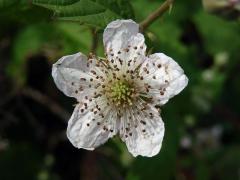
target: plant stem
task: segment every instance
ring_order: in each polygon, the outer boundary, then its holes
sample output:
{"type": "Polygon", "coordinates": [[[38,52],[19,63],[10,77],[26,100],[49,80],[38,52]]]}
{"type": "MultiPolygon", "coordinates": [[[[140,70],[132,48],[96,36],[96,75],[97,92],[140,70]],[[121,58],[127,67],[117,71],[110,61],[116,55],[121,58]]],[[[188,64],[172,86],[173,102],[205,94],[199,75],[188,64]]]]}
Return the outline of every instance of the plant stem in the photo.
{"type": "Polygon", "coordinates": [[[92,40],[91,51],[93,54],[96,54],[96,52],[98,45],[98,35],[95,29],[91,29],[92,36],[92,40]]]}
{"type": "Polygon", "coordinates": [[[158,18],[164,14],[169,8],[172,4],[173,4],[174,0],[166,0],[157,10],[152,13],[144,20],[140,23],[140,29],[142,33],[148,26],[149,26],[158,18]]]}
{"type": "Polygon", "coordinates": [[[26,88],[22,89],[22,94],[28,97],[41,104],[47,108],[53,113],[57,115],[65,122],[71,115],[64,109],[62,107],[47,96],[36,90],[28,87],[24,87],[26,88]]]}

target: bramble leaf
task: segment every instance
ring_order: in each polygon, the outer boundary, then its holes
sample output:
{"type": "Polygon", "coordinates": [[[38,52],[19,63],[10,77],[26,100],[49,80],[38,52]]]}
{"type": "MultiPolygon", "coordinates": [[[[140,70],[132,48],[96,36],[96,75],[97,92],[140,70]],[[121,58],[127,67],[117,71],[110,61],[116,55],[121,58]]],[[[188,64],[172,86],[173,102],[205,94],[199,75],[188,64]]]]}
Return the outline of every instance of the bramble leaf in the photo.
{"type": "Polygon", "coordinates": [[[130,3],[126,0],[68,0],[64,0],[60,1],[54,0],[33,0],[34,5],[38,5],[54,11],[54,14],[57,19],[70,21],[74,21],[91,26],[94,26],[99,28],[103,28],[110,22],[116,19],[120,19],[122,18],[126,19],[130,18],[133,19],[134,17],[132,8],[130,3]]]}

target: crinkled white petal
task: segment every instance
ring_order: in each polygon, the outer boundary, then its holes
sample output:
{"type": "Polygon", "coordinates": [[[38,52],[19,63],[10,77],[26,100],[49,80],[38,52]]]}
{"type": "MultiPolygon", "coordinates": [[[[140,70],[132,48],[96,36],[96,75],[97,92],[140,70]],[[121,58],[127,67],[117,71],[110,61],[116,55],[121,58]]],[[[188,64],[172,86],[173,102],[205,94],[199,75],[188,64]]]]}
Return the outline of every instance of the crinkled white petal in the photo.
{"type": "Polygon", "coordinates": [[[121,138],[126,144],[129,152],[135,157],[139,155],[149,157],[156,156],[154,155],[158,154],[161,148],[165,130],[164,128],[164,124],[161,118],[157,109],[149,105],[146,110],[140,110],[141,107],[140,104],[138,108],[132,108],[131,110],[127,110],[126,115],[122,118],[120,130],[120,134],[121,138]]]}
{"type": "Polygon", "coordinates": [[[97,147],[106,142],[109,138],[113,136],[117,133],[118,129],[114,120],[116,118],[116,114],[107,107],[103,105],[101,105],[101,100],[99,106],[99,107],[103,108],[103,111],[97,109],[96,106],[99,102],[96,100],[91,101],[93,102],[87,101],[86,101],[82,104],[80,104],[76,106],[72,115],[68,123],[67,134],[67,136],[70,141],[75,147],[89,150],[93,150],[97,147]],[[84,103],[86,104],[87,102],[87,109],[85,108],[84,103]]]}
{"type": "Polygon", "coordinates": [[[103,39],[104,47],[108,49],[109,48],[111,47],[113,49],[120,49],[124,46],[126,46],[126,42],[133,36],[137,34],[139,30],[139,26],[137,23],[130,19],[131,20],[119,20],[113,21],[107,25],[107,26],[104,31],[103,35],[103,39]]]}
{"type": "Polygon", "coordinates": [[[71,97],[75,97],[76,96],[75,93],[76,88],[73,86],[75,83],[79,84],[80,75],[86,71],[88,70],[87,65],[87,57],[81,53],[76,53],[76,54],[65,56],[60,59],[54,64],[53,63],[52,71],[52,75],[55,82],[58,88],[66,95],[71,97]]]}
{"type": "Polygon", "coordinates": [[[89,96],[94,92],[94,88],[89,88],[89,80],[91,77],[89,74],[90,69],[94,68],[95,64],[94,63],[90,64],[87,58],[84,54],[80,53],[76,53],[76,54],[65,56],[60,59],[54,64],[53,65],[52,70],[52,74],[54,81],[57,86],[64,94],[68,96],[77,98],[80,102],[84,96],[89,96]]]}
{"type": "Polygon", "coordinates": [[[155,104],[163,105],[164,104],[171,98],[179,93],[186,87],[188,83],[188,79],[183,70],[178,64],[177,62],[176,62],[171,58],[162,53],[157,53],[149,56],[148,60],[143,63],[140,69],[140,76],[144,77],[143,84],[147,84],[150,85],[148,95],[150,95],[151,96],[154,103],[155,104]]]}
{"type": "Polygon", "coordinates": [[[132,70],[138,67],[139,64],[143,62],[145,54],[146,49],[145,40],[144,36],[140,33],[138,33],[139,29],[139,25],[133,21],[131,20],[117,20],[112,22],[106,27],[106,28],[103,35],[103,39],[105,48],[105,51],[111,66],[115,68],[115,66],[121,70],[132,70]]]}

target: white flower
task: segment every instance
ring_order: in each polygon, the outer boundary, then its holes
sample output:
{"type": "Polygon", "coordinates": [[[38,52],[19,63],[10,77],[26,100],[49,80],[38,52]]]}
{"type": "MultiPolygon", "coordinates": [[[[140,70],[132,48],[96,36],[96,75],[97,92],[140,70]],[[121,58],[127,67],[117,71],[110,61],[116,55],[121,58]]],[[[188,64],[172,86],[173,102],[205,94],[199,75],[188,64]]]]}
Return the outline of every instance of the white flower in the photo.
{"type": "Polygon", "coordinates": [[[103,35],[103,39],[106,55],[106,59],[96,57],[92,55],[88,57],[81,53],[65,56],[58,60],[53,66],[52,75],[57,86],[65,95],[76,98],[79,103],[75,108],[73,113],[69,121],[67,131],[67,136],[71,142],[76,147],[91,150],[106,142],[111,137],[119,133],[121,139],[125,142],[129,151],[135,156],[139,155],[151,157],[157,154],[160,150],[164,134],[164,124],[155,105],[163,105],[172,97],[182,91],[187,84],[188,80],[180,66],[171,58],[161,53],[153,54],[149,56],[145,56],[146,46],[144,42],[144,36],[139,33],[139,25],[131,20],[117,20],[110,23],[106,28],[103,35]]]}

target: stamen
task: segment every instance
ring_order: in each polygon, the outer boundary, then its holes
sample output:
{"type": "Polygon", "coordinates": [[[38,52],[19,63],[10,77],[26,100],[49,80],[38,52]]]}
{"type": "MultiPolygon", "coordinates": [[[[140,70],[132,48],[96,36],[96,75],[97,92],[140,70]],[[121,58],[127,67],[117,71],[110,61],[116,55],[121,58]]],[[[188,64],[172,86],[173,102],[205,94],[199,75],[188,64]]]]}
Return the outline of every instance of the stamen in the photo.
{"type": "Polygon", "coordinates": [[[118,78],[112,82],[105,85],[105,93],[108,99],[110,100],[111,104],[112,104],[118,107],[124,107],[131,106],[136,97],[136,90],[133,86],[132,84],[125,80],[120,79],[122,78],[118,78]]]}

